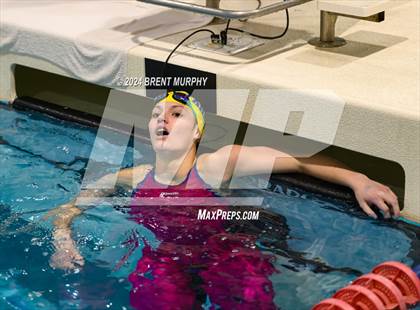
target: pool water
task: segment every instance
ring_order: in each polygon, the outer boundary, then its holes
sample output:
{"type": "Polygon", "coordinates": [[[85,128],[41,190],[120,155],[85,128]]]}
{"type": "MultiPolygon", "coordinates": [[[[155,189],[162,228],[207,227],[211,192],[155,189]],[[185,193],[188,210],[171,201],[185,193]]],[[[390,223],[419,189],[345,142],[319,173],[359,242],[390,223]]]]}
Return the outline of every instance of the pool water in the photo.
{"type": "MultiPolygon", "coordinates": [[[[151,245],[159,244],[159,238],[150,230],[132,220],[117,208],[104,203],[86,211],[73,222],[73,236],[85,260],[85,266],[70,272],[51,268],[48,262],[54,250],[52,244],[52,223],[41,218],[47,211],[72,199],[78,192],[96,135],[95,129],[46,116],[36,112],[17,111],[0,104],[0,309],[131,309],[129,293],[133,285],[126,277],[135,270],[137,261],[142,257],[143,244],[134,250],[121,267],[116,268],[116,264],[127,251],[127,239],[135,232],[151,245]]],[[[352,280],[383,261],[394,260],[413,266],[420,265],[419,228],[400,221],[371,220],[362,214],[356,207],[279,183],[274,190],[244,190],[238,192],[248,196],[263,196],[264,201],[259,221],[232,224],[231,232],[249,233],[257,237],[256,244],[259,251],[274,258],[271,262],[277,271],[268,276],[274,289],[274,304],[281,309],[309,309],[312,305],[329,296],[352,280]]],[[[109,131],[106,139],[98,138],[97,145],[100,151],[96,151],[93,158],[98,176],[117,171],[119,167],[112,155],[125,150],[126,146],[119,144],[121,134],[109,131]]],[[[153,152],[148,144],[136,144],[136,149],[129,147],[123,161],[123,167],[152,162],[153,152]]],[[[203,308],[210,308],[212,299],[202,295],[203,308]]],[[[129,196],[130,192],[120,189],[116,195],[129,196]]],[[[244,183],[258,182],[258,178],[245,178],[244,183]]]]}

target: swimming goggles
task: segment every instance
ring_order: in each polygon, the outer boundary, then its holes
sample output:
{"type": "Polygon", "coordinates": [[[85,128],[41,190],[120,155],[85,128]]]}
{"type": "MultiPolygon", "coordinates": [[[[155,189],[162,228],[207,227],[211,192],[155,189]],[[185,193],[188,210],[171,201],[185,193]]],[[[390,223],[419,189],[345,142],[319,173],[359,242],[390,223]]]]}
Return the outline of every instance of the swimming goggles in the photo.
{"type": "Polygon", "coordinates": [[[204,110],[200,102],[186,92],[184,91],[169,91],[166,95],[162,95],[157,98],[156,102],[165,102],[180,103],[190,108],[192,111],[196,120],[200,134],[204,133],[205,121],[204,117],[205,113],[204,110]]]}

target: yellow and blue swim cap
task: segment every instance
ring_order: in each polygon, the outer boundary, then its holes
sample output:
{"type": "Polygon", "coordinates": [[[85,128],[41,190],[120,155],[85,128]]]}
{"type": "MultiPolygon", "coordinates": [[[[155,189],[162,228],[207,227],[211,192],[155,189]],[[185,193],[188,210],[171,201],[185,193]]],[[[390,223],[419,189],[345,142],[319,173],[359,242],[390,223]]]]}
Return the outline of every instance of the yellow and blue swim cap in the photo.
{"type": "Polygon", "coordinates": [[[205,126],[205,112],[202,106],[198,100],[191,96],[188,92],[182,91],[169,91],[168,93],[157,97],[155,100],[157,103],[164,102],[170,102],[179,104],[183,104],[191,109],[195,118],[200,134],[203,134],[205,126]]]}

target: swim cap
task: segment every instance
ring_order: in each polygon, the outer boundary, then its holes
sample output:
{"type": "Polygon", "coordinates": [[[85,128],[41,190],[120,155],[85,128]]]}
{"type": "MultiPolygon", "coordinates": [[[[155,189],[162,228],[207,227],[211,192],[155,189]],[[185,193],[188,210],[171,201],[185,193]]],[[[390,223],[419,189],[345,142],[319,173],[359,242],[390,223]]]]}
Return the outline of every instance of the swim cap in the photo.
{"type": "Polygon", "coordinates": [[[170,91],[165,95],[161,95],[156,98],[157,103],[164,102],[170,102],[184,105],[188,107],[192,110],[194,116],[197,123],[198,128],[201,135],[203,134],[205,125],[205,121],[204,116],[205,116],[205,112],[202,106],[198,100],[191,96],[190,96],[188,92],[182,91],[170,91]]]}

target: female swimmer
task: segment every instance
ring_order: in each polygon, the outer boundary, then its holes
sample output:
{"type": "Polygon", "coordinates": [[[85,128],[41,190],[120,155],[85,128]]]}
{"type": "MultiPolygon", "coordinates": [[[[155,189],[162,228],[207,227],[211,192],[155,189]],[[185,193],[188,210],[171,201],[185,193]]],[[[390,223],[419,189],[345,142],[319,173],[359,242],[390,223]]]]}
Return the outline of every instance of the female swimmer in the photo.
{"type": "MultiPolygon", "coordinates": [[[[172,90],[160,98],[154,106],[149,124],[149,132],[155,155],[154,166],[144,165],[120,170],[117,174],[119,183],[131,186],[136,184],[133,194],[133,202],[129,210],[130,218],[152,231],[160,242],[156,250],[145,242],[142,258],[138,262],[136,268],[129,276],[132,287],[130,294],[131,305],[137,309],[199,309],[206,300],[224,309],[275,309],[273,287],[268,277],[276,271],[272,263],[274,257],[260,252],[255,243],[257,238],[254,234],[230,232],[228,220],[197,220],[198,209],[210,212],[220,210],[228,211],[230,206],[213,192],[230,181],[233,176],[244,176],[267,173],[299,172],[352,188],[361,209],[370,216],[377,218],[370,206],[374,205],[383,211],[385,217],[399,216],[399,208],[396,195],[387,187],[370,179],[366,175],[348,170],[335,161],[318,156],[307,159],[294,158],[283,152],[267,147],[250,147],[235,145],[228,145],[214,152],[197,156],[197,146],[203,134],[205,125],[204,112],[200,103],[186,92],[172,90]],[[155,199],[155,204],[144,203],[149,199],[155,199]]],[[[82,212],[73,201],[59,207],[53,212],[55,216],[54,244],[56,250],[51,259],[51,265],[56,268],[69,269],[82,266],[84,261],[71,237],[71,221],[82,212]]],[[[79,196],[95,196],[109,194],[113,190],[94,191],[85,189],[79,196]]],[[[98,180],[97,184],[103,184],[116,176],[109,174],[98,180]]],[[[132,239],[127,241],[137,246],[140,241],[132,239]]]]}

